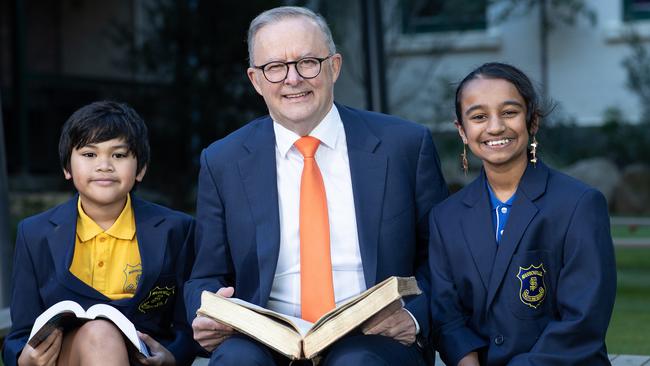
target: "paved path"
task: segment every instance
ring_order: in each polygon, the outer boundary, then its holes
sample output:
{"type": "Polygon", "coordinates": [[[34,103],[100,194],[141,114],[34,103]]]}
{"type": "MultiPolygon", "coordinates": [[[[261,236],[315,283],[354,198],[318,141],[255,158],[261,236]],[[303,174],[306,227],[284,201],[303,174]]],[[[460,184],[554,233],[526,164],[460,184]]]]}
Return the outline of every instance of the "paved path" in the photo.
{"type": "Polygon", "coordinates": [[[650,356],[640,355],[610,355],[610,359],[613,366],[650,366],[650,356]]]}

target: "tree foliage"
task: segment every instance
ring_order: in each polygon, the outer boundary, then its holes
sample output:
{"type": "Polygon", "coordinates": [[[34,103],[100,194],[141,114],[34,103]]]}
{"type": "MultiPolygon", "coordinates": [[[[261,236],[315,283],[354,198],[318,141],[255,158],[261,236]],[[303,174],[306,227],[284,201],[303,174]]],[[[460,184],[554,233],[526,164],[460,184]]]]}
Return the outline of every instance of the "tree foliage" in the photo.
{"type": "Polygon", "coordinates": [[[593,26],[597,21],[597,15],[593,8],[584,0],[489,0],[489,5],[494,5],[499,7],[500,11],[497,16],[497,20],[503,20],[512,17],[530,13],[533,9],[543,5],[547,6],[548,16],[548,25],[551,29],[561,23],[567,25],[573,26],[581,18],[587,20],[593,26]]]}
{"type": "Polygon", "coordinates": [[[115,44],[127,49],[126,57],[115,61],[134,76],[140,91],[133,104],[146,119],[149,126],[152,143],[152,165],[149,169],[143,186],[171,197],[170,204],[191,209],[193,205],[193,189],[196,183],[199,151],[213,141],[226,135],[253,118],[267,112],[261,98],[253,89],[246,75],[248,64],[246,37],[249,22],[262,11],[278,5],[279,1],[265,0],[243,1],[181,0],[153,0],[144,8],[141,27],[136,29],[124,24],[115,24],[112,38],[115,44]]]}
{"type": "Polygon", "coordinates": [[[632,92],[636,94],[640,102],[642,110],[641,123],[650,124],[650,52],[639,35],[635,33],[629,33],[627,42],[632,53],[623,59],[622,64],[626,71],[627,81],[626,85],[632,92]]]}

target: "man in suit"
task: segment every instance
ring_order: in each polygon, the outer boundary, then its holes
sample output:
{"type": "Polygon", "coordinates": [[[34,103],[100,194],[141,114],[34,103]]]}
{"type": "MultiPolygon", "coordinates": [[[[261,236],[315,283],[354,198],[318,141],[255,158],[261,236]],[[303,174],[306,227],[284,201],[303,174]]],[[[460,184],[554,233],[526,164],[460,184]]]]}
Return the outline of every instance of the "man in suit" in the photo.
{"type": "Polygon", "coordinates": [[[203,317],[196,317],[201,291],[207,290],[226,296],[234,296],[273,310],[313,321],[328,310],[390,276],[415,276],[424,294],[406,299],[403,308],[383,318],[374,327],[338,340],[324,355],[324,364],[424,364],[424,358],[416,339],[425,340],[429,334],[428,300],[429,278],[427,267],[428,213],[434,204],[448,195],[431,135],[426,128],[394,117],[353,109],[333,102],[333,88],[341,69],[342,56],[336,52],[330,31],[323,18],[304,8],[282,7],[263,12],[251,22],[248,35],[250,66],[247,73],[255,89],[264,99],[270,115],[255,120],[204,150],[201,159],[197,204],[197,258],[186,291],[186,303],[195,338],[207,351],[212,351],[211,364],[240,364],[275,365],[289,362],[265,347],[223,325],[203,317]]]}

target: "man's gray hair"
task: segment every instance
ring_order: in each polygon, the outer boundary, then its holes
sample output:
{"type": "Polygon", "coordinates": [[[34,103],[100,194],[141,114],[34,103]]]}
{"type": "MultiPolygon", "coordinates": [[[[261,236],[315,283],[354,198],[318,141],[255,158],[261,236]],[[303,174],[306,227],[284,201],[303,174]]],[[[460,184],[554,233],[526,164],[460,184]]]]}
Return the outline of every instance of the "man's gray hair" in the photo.
{"type": "Polygon", "coordinates": [[[323,17],[309,9],[303,7],[289,6],[285,6],[275,8],[265,11],[252,20],[249,27],[247,40],[248,44],[248,53],[250,67],[254,66],[253,61],[254,38],[258,31],[265,26],[271,24],[290,18],[305,17],[315,22],[321,30],[327,44],[329,54],[332,55],[336,53],[336,49],[330,29],[323,17]]]}

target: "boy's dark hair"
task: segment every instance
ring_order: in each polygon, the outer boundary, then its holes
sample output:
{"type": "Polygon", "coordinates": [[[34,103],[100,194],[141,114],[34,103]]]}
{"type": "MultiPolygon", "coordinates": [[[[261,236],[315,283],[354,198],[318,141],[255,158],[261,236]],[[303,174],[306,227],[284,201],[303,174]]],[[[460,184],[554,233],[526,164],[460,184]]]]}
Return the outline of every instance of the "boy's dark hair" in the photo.
{"type": "Polygon", "coordinates": [[[480,78],[491,79],[501,79],[512,83],[516,88],[524,100],[526,107],[526,124],[528,131],[531,131],[532,124],[535,119],[539,124],[539,119],[545,115],[542,111],[539,97],[530,79],[519,69],[511,65],[495,62],[483,64],[471,72],[461,81],[456,90],[455,99],[455,110],[457,121],[462,124],[462,115],[461,104],[462,92],[465,86],[469,81],[480,78]]]}
{"type": "Polygon", "coordinates": [[[148,165],[150,157],[150,151],[147,128],[143,120],[132,108],[125,104],[112,101],[98,101],[84,106],[73,113],[62,127],[59,144],[59,155],[62,168],[70,172],[70,161],[72,150],[80,148],[89,144],[104,142],[116,138],[124,138],[130,152],[137,158],[137,175],[141,172],[144,167],[148,165]]]}

